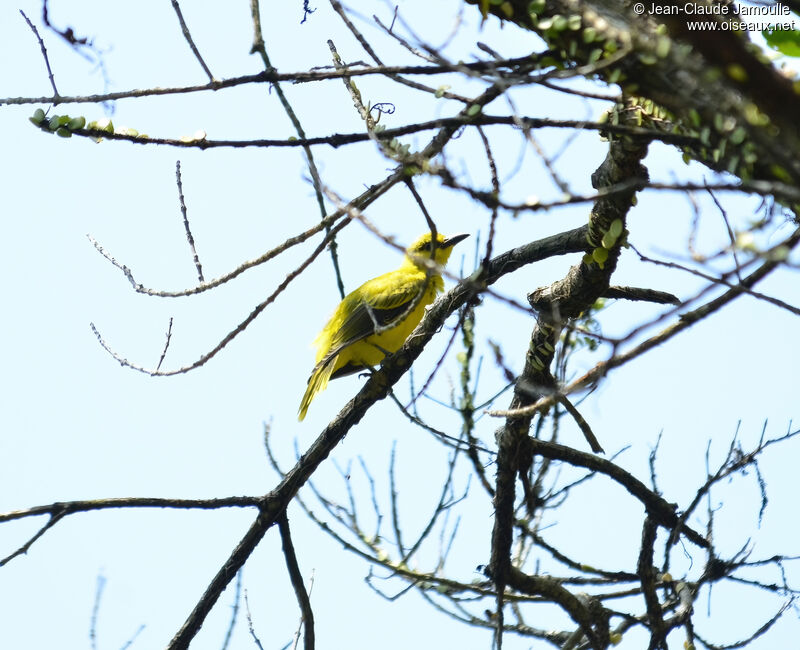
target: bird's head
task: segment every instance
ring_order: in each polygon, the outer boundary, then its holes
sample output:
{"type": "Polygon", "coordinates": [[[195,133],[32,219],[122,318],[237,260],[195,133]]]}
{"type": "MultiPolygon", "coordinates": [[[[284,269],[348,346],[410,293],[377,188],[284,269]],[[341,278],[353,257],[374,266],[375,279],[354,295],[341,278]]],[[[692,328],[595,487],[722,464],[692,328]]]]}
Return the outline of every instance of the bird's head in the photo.
{"type": "MultiPolygon", "coordinates": [[[[430,260],[433,240],[431,232],[427,232],[414,242],[407,250],[407,259],[416,266],[421,267],[426,264],[425,260],[430,260]]],[[[449,237],[445,237],[441,232],[436,234],[434,261],[437,265],[442,266],[446,264],[455,245],[469,236],[468,234],[461,234],[449,237]]]]}

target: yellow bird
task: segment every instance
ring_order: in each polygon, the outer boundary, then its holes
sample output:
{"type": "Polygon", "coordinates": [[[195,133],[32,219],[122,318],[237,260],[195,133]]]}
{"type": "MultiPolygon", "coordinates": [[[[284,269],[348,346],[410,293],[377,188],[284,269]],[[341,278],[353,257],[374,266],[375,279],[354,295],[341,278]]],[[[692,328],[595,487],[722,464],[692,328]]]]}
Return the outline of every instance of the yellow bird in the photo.
{"type": "Polygon", "coordinates": [[[462,234],[447,238],[438,233],[432,256],[432,236],[429,231],[407,249],[405,258],[400,268],[367,281],[344,298],[328,322],[315,339],[314,345],[317,349],[316,362],[298,411],[298,420],[303,420],[314,397],[326,387],[330,379],[342,377],[379,364],[384,357],[397,351],[422,319],[425,309],[445,287],[439,270],[429,269],[431,259],[440,267],[445,266],[454,245],[466,238],[469,234],[462,234]]]}

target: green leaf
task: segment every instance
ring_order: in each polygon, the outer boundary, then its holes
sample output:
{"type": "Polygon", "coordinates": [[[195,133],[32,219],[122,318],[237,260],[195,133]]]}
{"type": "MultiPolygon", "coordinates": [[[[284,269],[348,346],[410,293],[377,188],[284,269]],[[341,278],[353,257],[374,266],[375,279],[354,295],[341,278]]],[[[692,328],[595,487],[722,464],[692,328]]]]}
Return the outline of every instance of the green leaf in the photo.
{"type": "Polygon", "coordinates": [[[592,252],[592,257],[594,261],[602,265],[608,258],[609,254],[609,250],[598,246],[592,252]]]}
{"type": "Polygon", "coordinates": [[[612,84],[616,83],[620,80],[622,76],[622,72],[620,68],[613,68],[608,76],[608,82],[612,84]]]}
{"type": "Polygon", "coordinates": [[[671,41],[667,36],[662,36],[657,39],[655,52],[656,56],[663,59],[667,57],[671,48],[671,41]]]}
{"type": "Polygon", "coordinates": [[[763,30],[762,35],[769,46],[787,56],[796,57],[800,57],[800,31],[796,30],[763,30]]]}
{"type": "Polygon", "coordinates": [[[534,0],[528,4],[528,10],[529,14],[537,15],[541,13],[545,8],[546,4],[545,0],[534,0]]]}
{"type": "Polygon", "coordinates": [[[581,28],[582,20],[580,15],[575,14],[568,17],[567,20],[567,26],[569,30],[576,31],[581,28]]]}
{"type": "Polygon", "coordinates": [[[611,249],[615,244],[617,239],[614,235],[608,232],[602,237],[601,243],[602,247],[606,249],[611,249]]]}
{"type": "Polygon", "coordinates": [[[568,22],[566,17],[556,13],[553,17],[552,29],[558,32],[564,31],[568,27],[568,22]]]}

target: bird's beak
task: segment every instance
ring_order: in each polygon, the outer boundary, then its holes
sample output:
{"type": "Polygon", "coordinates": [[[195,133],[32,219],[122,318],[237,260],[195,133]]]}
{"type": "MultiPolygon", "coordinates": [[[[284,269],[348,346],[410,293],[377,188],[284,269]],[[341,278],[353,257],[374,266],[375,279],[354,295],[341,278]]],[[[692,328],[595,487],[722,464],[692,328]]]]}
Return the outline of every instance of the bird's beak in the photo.
{"type": "Polygon", "coordinates": [[[445,239],[442,243],[442,248],[448,248],[452,247],[456,244],[470,236],[467,232],[462,234],[459,234],[445,239]]]}

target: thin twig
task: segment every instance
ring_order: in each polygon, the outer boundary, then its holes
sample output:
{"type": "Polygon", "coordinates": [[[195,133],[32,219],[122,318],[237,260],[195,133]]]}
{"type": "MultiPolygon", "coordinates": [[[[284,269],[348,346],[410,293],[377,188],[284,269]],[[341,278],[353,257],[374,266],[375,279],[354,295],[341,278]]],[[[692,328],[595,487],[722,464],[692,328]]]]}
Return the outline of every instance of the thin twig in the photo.
{"type": "MultiPolygon", "coordinates": [[[[145,367],[130,361],[116,352],[102,336],[94,323],[90,323],[91,328],[101,346],[118,362],[124,366],[151,376],[170,376],[186,373],[202,366],[214,357],[249,326],[288,286],[296,278],[314,261],[325,248],[325,239],[298,267],[288,274],[268,298],[257,305],[244,319],[210,350],[202,355],[195,361],[187,365],[172,370],[164,371],[145,367]]],[[[332,236],[350,222],[342,221],[331,231],[332,236]]]]}
{"type": "Polygon", "coordinates": [[[554,460],[564,461],[571,465],[585,468],[605,475],[626,489],[630,494],[644,505],[652,519],[665,528],[671,530],[680,526],[680,533],[693,543],[702,548],[708,548],[709,542],[699,533],[684,524],[682,526],[675,509],[675,504],[671,504],[648,488],[644,483],[611,461],[596,455],[584,452],[556,443],[535,439],[528,440],[534,455],[554,460]]]}
{"type": "Polygon", "coordinates": [[[290,578],[301,612],[301,620],[304,630],[304,650],[313,650],[315,646],[314,617],[310,602],[299,567],[291,536],[288,518],[284,509],[278,520],[283,552],[290,578]]]}
{"type": "Polygon", "coordinates": [[[0,513],[0,523],[34,516],[49,515],[60,518],[74,513],[119,508],[164,508],[187,509],[216,509],[236,507],[258,507],[260,502],[258,497],[227,497],[211,499],[184,499],[137,497],[127,497],[125,498],[114,498],[60,502],[0,513]]]}
{"type": "Polygon", "coordinates": [[[800,308],[772,296],[754,290],[741,282],[737,283],[732,282],[727,278],[735,274],[739,275],[741,271],[757,262],[760,258],[769,259],[778,256],[784,245],[780,243],[768,250],[764,251],[759,255],[744,262],[736,261],[733,269],[717,277],[679,263],[655,259],[645,255],[631,245],[631,249],[637,254],[642,261],[669,268],[677,269],[709,281],[715,284],[731,288],[739,287],[745,293],[750,296],[786,310],[800,317],[800,308]]]}
{"type": "Polygon", "coordinates": [[[541,145],[529,129],[525,129],[524,132],[525,137],[532,146],[542,161],[551,179],[558,189],[564,194],[571,195],[571,191],[568,184],[561,178],[549,156],[545,152],[541,145]]]}
{"type": "Polygon", "coordinates": [[[91,614],[89,636],[92,650],[97,650],[97,623],[99,611],[106,580],[104,576],[101,573],[97,578],[96,584],[95,597],[91,614]]]}
{"type": "MultiPolygon", "coordinates": [[[[705,495],[710,500],[710,488],[724,478],[734,473],[742,471],[752,465],[757,465],[757,457],[763,450],[772,445],[792,438],[800,434],[800,429],[791,431],[780,437],[766,440],[762,438],[756,448],[750,452],[745,454],[738,444],[738,424],[737,433],[732,437],[726,457],[713,475],[707,470],[708,479],[698,490],[691,502],[682,513],[680,518],[681,522],[688,520],[705,495]]],[[[708,515],[714,514],[709,502],[708,515]]],[[[675,538],[670,538],[669,544],[675,543],[675,538]]],[[[709,451],[707,449],[707,463],[709,451]]]]}
{"type": "MultiPolygon", "coordinates": [[[[267,73],[277,73],[271,62],[267,52],[261,29],[260,9],[259,0],[251,0],[251,10],[255,35],[251,53],[257,52],[261,57],[267,73]]],[[[310,146],[303,146],[309,171],[312,181],[321,219],[325,219],[327,212],[325,206],[322,188],[323,184],[310,146]]],[[[306,134],[297,115],[285,94],[280,84],[276,81],[272,85],[283,108],[300,139],[306,139],[306,134]]],[[[336,240],[329,226],[325,226],[326,233],[329,237],[329,249],[337,285],[341,298],[345,297],[344,283],[341,274],[338,257],[336,240]]]]}
{"type": "Polygon", "coordinates": [[[137,629],[131,636],[120,648],[120,650],[128,650],[133,644],[137,638],[144,630],[146,626],[142,623],[137,629]]]}
{"type": "Polygon", "coordinates": [[[38,40],[40,47],[46,66],[50,83],[53,90],[53,97],[47,102],[56,105],[61,101],[59,95],[52,70],[50,64],[48,54],[44,42],[35,26],[26,15],[23,10],[19,9],[20,13],[38,40]]]}
{"type": "MultiPolygon", "coordinates": [[[[476,129],[482,141],[490,171],[491,177],[493,195],[499,198],[501,190],[496,162],[492,153],[489,141],[482,127],[477,125],[476,129]]],[[[495,233],[496,222],[498,215],[498,206],[492,206],[486,245],[486,251],[482,263],[482,267],[486,266],[492,255],[495,233]]]]}
{"type": "Polygon", "coordinates": [[[431,259],[435,259],[435,251],[438,231],[435,223],[425,206],[424,202],[415,187],[412,178],[406,178],[405,183],[418,205],[424,217],[432,238],[431,259]]]}
{"type": "MultiPolygon", "coordinates": [[[[589,131],[602,131],[644,137],[669,144],[686,146],[697,143],[697,139],[692,136],[662,132],[640,127],[585,121],[482,114],[478,115],[446,117],[395,127],[371,134],[362,132],[278,139],[272,138],[253,138],[242,140],[216,140],[205,137],[158,137],[150,135],[135,135],[126,131],[111,132],[98,128],[73,129],[73,135],[88,137],[94,140],[122,141],[142,145],[158,145],[204,150],[218,148],[278,148],[302,148],[325,145],[335,147],[376,139],[390,141],[396,137],[449,126],[462,127],[467,125],[482,126],[502,125],[533,129],[538,128],[577,129],[589,131]]],[[[758,194],[774,194],[796,200],[800,193],[794,186],[776,181],[752,180],[741,184],[727,183],[716,189],[751,192],[758,194]]],[[[524,203],[516,206],[503,203],[489,193],[472,190],[475,198],[489,205],[497,205],[506,209],[520,211],[538,209],[537,203],[524,203]]],[[[658,189],[694,189],[698,184],[682,186],[654,183],[649,186],[658,189]]],[[[9,101],[8,104],[19,104],[51,102],[53,98],[41,98],[37,101],[23,102],[9,101]]],[[[42,123],[39,128],[48,132],[47,125],[42,123]]],[[[441,174],[441,170],[435,167],[430,172],[441,174]]],[[[453,185],[464,192],[469,188],[453,185]]],[[[644,180],[638,180],[636,184],[643,186],[644,180]]]]}
{"type": "MultiPolygon", "coordinates": [[[[172,87],[156,87],[145,89],[134,89],[99,94],[63,96],[58,95],[33,97],[12,97],[0,98],[0,105],[9,104],[76,103],[88,103],[95,104],[144,97],[211,91],[252,83],[272,83],[279,82],[306,83],[326,80],[339,79],[345,76],[387,76],[393,74],[436,75],[468,70],[478,72],[494,72],[506,68],[511,70],[520,65],[529,65],[535,59],[529,56],[503,61],[484,61],[454,64],[446,63],[430,66],[376,66],[353,69],[348,69],[346,73],[333,70],[316,70],[280,73],[274,70],[230,78],[204,84],[172,87]]],[[[581,76],[581,72],[565,71],[543,73],[542,78],[549,77],[571,78],[581,76]]]]}
{"type": "MultiPolygon", "coordinates": [[[[591,370],[562,389],[559,393],[566,395],[590,385],[613,369],[625,364],[683,331],[696,322],[706,317],[740,296],[747,293],[750,288],[782,264],[774,259],[766,262],[744,279],[740,285],[736,285],[717,298],[682,316],[680,320],[625,353],[619,354],[599,363],[591,370]]],[[[558,398],[558,392],[543,397],[533,404],[511,411],[486,411],[491,415],[497,417],[515,417],[525,414],[531,414],[549,408],[558,398]]],[[[790,250],[800,242],[800,228],[780,244],[790,250]]]]}
{"type": "Polygon", "coordinates": [[[259,650],[264,650],[263,646],[257,634],[256,634],[250,610],[249,606],[249,602],[247,592],[245,589],[244,598],[246,613],[246,617],[248,624],[248,629],[250,634],[259,650]]]}
{"type": "Polygon", "coordinates": [[[215,79],[200,53],[193,40],[187,25],[185,21],[179,4],[177,0],[171,0],[172,5],[180,24],[183,35],[190,47],[193,53],[208,77],[210,82],[214,83],[215,79]]]}
{"type": "Polygon", "coordinates": [[[389,476],[390,504],[392,528],[395,536],[395,543],[400,554],[405,556],[406,550],[403,542],[402,531],[399,521],[399,516],[398,493],[395,473],[396,459],[396,440],[393,440],[389,463],[389,476]]]}
{"type": "MultiPolygon", "coordinates": [[[[164,297],[181,297],[193,295],[205,292],[230,281],[246,271],[274,259],[287,250],[306,241],[327,227],[332,225],[350,213],[345,207],[341,207],[314,226],[295,236],[288,238],[279,245],[269,250],[257,258],[243,263],[232,271],[200,285],[189,289],[173,291],[155,289],[146,287],[136,281],[130,268],[116,260],[104,247],[87,233],[87,237],[99,253],[124,274],[137,293],[151,296],[164,297]]],[[[363,208],[369,206],[403,178],[402,173],[395,171],[380,182],[370,187],[352,201],[353,205],[363,208]]]]}
{"type": "Polygon", "coordinates": [[[742,278],[739,271],[740,265],[738,257],[736,237],[732,228],[726,211],[717,198],[714,191],[707,187],[707,191],[722,216],[729,238],[731,246],[731,253],[733,257],[736,268],[736,273],[738,281],[741,282],[742,278]]]}
{"type": "Polygon", "coordinates": [[[201,264],[196,250],[195,243],[189,224],[187,210],[183,191],[181,169],[181,164],[179,160],[176,163],[176,179],[179,197],[180,208],[188,243],[192,253],[195,266],[197,270],[199,283],[202,284],[205,282],[201,264]]]}
{"type": "Polygon", "coordinates": [[[566,396],[560,395],[557,402],[561,403],[577,424],[594,453],[605,453],[593,432],[590,426],[572,403],[568,400],[566,396]]]}
{"type": "MultiPolygon", "coordinates": [[[[363,102],[360,92],[353,81],[346,74],[342,78],[344,85],[348,92],[359,115],[365,123],[368,134],[372,134],[375,130],[376,122],[363,102]]],[[[328,39],[327,43],[332,56],[334,66],[337,71],[347,72],[349,66],[345,65],[332,40],[328,39]]]]}
{"type": "Polygon", "coordinates": [[[243,577],[243,570],[240,570],[237,575],[235,590],[230,622],[222,645],[221,650],[227,650],[229,646],[238,617],[240,607],[242,587],[243,577]]]}
{"type": "Polygon", "coordinates": [[[162,364],[166,356],[171,340],[173,320],[173,317],[170,317],[168,328],[166,335],[166,339],[164,347],[156,368],[157,373],[160,369],[162,364]]]}
{"type": "MultiPolygon", "coordinates": [[[[383,62],[361,32],[357,28],[349,18],[338,0],[331,0],[331,4],[334,9],[347,27],[376,64],[382,66],[383,62]]],[[[386,76],[393,81],[411,88],[441,97],[468,102],[468,98],[428,86],[415,81],[410,80],[396,74],[387,74],[386,76]]],[[[389,30],[388,33],[406,47],[409,48],[405,41],[389,30]]],[[[374,15],[373,18],[379,26],[386,30],[386,29],[374,15]]],[[[433,60],[425,57],[429,61],[433,60]]]]}
{"type": "Polygon", "coordinates": [[[4,558],[0,559],[0,567],[2,567],[15,558],[27,553],[31,546],[51,528],[63,518],[63,513],[54,513],[42,527],[26,542],[16,550],[4,558]]]}

